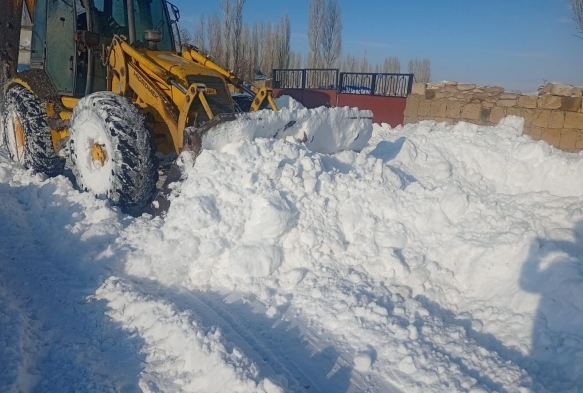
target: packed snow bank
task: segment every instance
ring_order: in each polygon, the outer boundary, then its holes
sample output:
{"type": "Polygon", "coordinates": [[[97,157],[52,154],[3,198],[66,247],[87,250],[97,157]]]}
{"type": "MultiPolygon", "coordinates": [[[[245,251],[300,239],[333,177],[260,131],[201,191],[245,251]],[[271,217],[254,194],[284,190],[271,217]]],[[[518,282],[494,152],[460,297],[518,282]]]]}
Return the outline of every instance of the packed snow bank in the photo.
{"type": "Polygon", "coordinates": [[[282,393],[276,374],[274,380],[258,375],[258,367],[230,342],[222,338],[220,328],[211,324],[202,327],[197,324],[196,311],[180,311],[166,298],[157,297],[155,288],[144,294],[141,286],[127,278],[122,267],[130,248],[115,241],[133,219],[88,193],[78,193],[64,176],[51,179],[30,172],[8,161],[6,151],[0,150],[0,282],[0,392],[26,392],[33,391],[54,392],[73,391],[96,392],[187,392],[214,391],[282,393]]]}
{"type": "Polygon", "coordinates": [[[237,141],[263,138],[290,139],[290,141],[304,142],[309,150],[328,154],[346,150],[360,150],[365,147],[371,136],[373,128],[372,117],[372,111],[361,111],[355,108],[328,108],[322,107],[314,109],[291,109],[284,108],[276,112],[267,110],[242,114],[238,119],[221,124],[214,128],[203,137],[203,149],[218,150],[225,146],[237,141]]]}
{"type": "Polygon", "coordinates": [[[76,193],[65,178],[44,180],[0,159],[1,214],[28,225],[0,224],[4,233],[16,233],[19,243],[0,237],[0,255],[13,255],[26,263],[25,270],[0,256],[0,299],[7,299],[0,324],[7,332],[24,331],[23,335],[0,334],[0,348],[12,348],[0,354],[7,370],[0,379],[0,387],[17,390],[20,370],[30,370],[55,391],[67,381],[129,389],[136,386],[145,391],[194,391],[201,385],[208,391],[487,392],[571,392],[583,389],[583,311],[581,306],[583,235],[582,156],[564,153],[522,135],[521,120],[509,117],[493,128],[461,123],[455,126],[430,121],[394,128],[377,125],[362,152],[342,151],[332,155],[315,152],[300,138],[261,138],[263,130],[250,123],[236,125],[245,136],[202,152],[173,196],[166,219],[126,218],[89,195],[76,193]],[[81,355],[82,363],[64,375],[55,371],[77,363],[66,353],[81,355]],[[51,348],[51,356],[30,356],[30,348],[51,348]],[[122,362],[115,363],[113,348],[124,347],[122,362]],[[81,321],[83,334],[65,335],[81,321]],[[34,322],[40,319],[50,321],[37,331],[34,322]],[[28,281],[49,283],[38,288],[25,285],[28,281]],[[56,287],[58,295],[45,305],[44,301],[56,287]],[[94,355],[103,347],[105,357],[94,355]]]}
{"type": "Polygon", "coordinates": [[[217,150],[203,151],[174,200],[165,222],[140,222],[127,233],[127,241],[138,250],[128,262],[128,271],[138,276],[155,277],[165,284],[194,288],[224,288],[256,295],[274,318],[298,318],[321,336],[331,336],[344,357],[354,359],[352,375],[367,372],[409,391],[467,391],[471,389],[556,391],[566,386],[582,386],[578,360],[583,348],[580,331],[583,313],[576,302],[581,287],[575,241],[574,225],[581,219],[583,186],[574,180],[583,176],[583,161],[576,155],[563,153],[521,135],[522,120],[508,117],[498,127],[480,127],[464,123],[453,126],[429,122],[393,129],[377,126],[368,147],[361,153],[347,151],[331,156],[314,153],[295,143],[262,139],[236,141],[217,150]],[[551,250],[564,245],[569,257],[551,279],[528,262],[543,256],[543,267],[553,263],[538,247],[539,242],[551,242],[551,250]],[[547,303],[561,305],[553,310],[547,303]]]}
{"type": "Polygon", "coordinates": [[[275,99],[274,99],[276,106],[280,109],[286,108],[290,110],[304,109],[305,107],[298,101],[287,95],[284,95],[275,99]]]}

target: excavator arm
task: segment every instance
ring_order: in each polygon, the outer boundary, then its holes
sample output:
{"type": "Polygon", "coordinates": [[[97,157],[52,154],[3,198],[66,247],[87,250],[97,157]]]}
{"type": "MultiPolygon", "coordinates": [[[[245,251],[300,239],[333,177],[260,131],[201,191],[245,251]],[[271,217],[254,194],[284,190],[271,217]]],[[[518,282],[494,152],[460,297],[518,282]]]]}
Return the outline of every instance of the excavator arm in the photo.
{"type": "Polygon", "coordinates": [[[236,88],[248,94],[253,97],[253,101],[250,110],[255,111],[259,110],[262,106],[263,102],[267,101],[272,110],[277,111],[278,109],[273,99],[272,93],[272,89],[262,88],[255,92],[245,84],[244,84],[242,80],[233,73],[225,69],[212,60],[209,55],[204,55],[198,48],[190,45],[183,45],[182,50],[182,54],[184,58],[202,65],[219,73],[236,88]]]}

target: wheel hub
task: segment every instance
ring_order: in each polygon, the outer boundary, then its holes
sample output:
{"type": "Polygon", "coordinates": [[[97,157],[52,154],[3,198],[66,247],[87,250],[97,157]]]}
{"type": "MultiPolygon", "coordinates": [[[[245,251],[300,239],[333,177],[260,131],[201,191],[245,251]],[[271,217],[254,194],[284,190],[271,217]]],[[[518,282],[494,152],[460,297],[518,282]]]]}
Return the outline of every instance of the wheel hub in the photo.
{"type": "Polygon", "coordinates": [[[16,141],[18,148],[24,148],[25,144],[24,130],[21,122],[20,117],[16,116],[14,118],[14,127],[16,139],[16,141]]]}
{"type": "Polygon", "coordinates": [[[10,117],[10,122],[12,130],[13,136],[13,148],[14,157],[17,162],[22,162],[24,156],[25,144],[25,139],[24,128],[20,116],[16,113],[13,112],[10,117]]]}
{"type": "Polygon", "coordinates": [[[107,158],[107,155],[105,149],[105,145],[100,144],[96,143],[93,143],[91,150],[91,155],[93,163],[103,167],[107,158]]]}

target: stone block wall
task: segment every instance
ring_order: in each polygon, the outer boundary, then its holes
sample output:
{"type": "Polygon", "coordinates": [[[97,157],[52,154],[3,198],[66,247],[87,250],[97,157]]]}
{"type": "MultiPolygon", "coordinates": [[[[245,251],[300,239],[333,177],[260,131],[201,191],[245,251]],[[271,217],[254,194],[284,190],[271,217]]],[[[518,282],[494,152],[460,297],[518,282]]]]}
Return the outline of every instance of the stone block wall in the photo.
{"type": "Polygon", "coordinates": [[[554,146],[570,152],[577,152],[583,150],[583,90],[579,87],[549,83],[539,90],[538,95],[525,95],[505,92],[504,88],[493,86],[478,86],[474,84],[464,84],[450,81],[432,84],[414,84],[412,92],[407,99],[407,104],[404,114],[404,124],[413,123],[423,120],[443,121],[453,124],[461,120],[482,125],[496,125],[506,115],[515,115],[525,118],[525,133],[536,140],[543,140],[554,146]]]}

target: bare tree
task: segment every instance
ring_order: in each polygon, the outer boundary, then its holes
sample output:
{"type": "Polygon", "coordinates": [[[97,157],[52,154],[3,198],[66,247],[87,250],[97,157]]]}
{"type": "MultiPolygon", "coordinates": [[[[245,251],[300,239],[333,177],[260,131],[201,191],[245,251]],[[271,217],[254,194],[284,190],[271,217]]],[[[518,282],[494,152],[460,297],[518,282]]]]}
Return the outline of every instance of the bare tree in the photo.
{"type": "Polygon", "coordinates": [[[238,75],[242,76],[243,80],[250,81],[255,80],[255,73],[253,61],[253,52],[251,39],[251,34],[249,26],[245,24],[242,29],[240,44],[238,66],[238,70],[237,68],[238,75]]]}
{"type": "Polygon", "coordinates": [[[308,66],[312,68],[317,68],[321,67],[322,63],[321,49],[323,37],[323,27],[326,21],[326,4],[325,0],[311,0],[309,11],[309,18],[308,35],[310,47],[310,53],[308,66]]]}
{"type": "Polygon", "coordinates": [[[345,55],[341,62],[341,67],[340,67],[343,72],[358,72],[359,70],[359,63],[355,56],[349,55],[345,55]]]}
{"type": "Polygon", "coordinates": [[[180,42],[183,44],[191,44],[192,42],[192,37],[190,33],[187,29],[180,29],[179,33],[180,35],[180,42]]]}
{"type": "Polygon", "coordinates": [[[401,67],[399,58],[395,57],[387,57],[389,58],[385,58],[382,69],[383,72],[388,73],[400,73],[400,71],[401,67]]]}
{"type": "Polygon", "coordinates": [[[263,61],[263,67],[262,71],[265,73],[269,73],[275,66],[276,59],[277,37],[277,27],[275,27],[269,22],[266,26],[265,44],[263,54],[262,53],[263,61]]]}
{"type": "Polygon", "coordinates": [[[284,14],[278,24],[256,22],[251,25],[243,22],[242,11],[246,0],[222,0],[221,5],[223,21],[216,12],[207,19],[201,18],[199,25],[195,27],[195,44],[199,49],[208,48],[208,52],[219,65],[233,70],[245,80],[253,81],[258,70],[265,75],[270,75],[273,68],[289,68],[294,62],[299,67],[303,62],[300,54],[293,54],[290,49],[291,27],[288,15],[284,14]]]}
{"type": "Polygon", "coordinates": [[[207,44],[206,41],[205,18],[201,13],[199,23],[194,30],[193,45],[200,49],[200,50],[204,52],[208,52],[207,44]]]}
{"type": "Polygon", "coordinates": [[[223,44],[222,36],[221,21],[216,13],[209,17],[208,24],[208,32],[209,54],[220,64],[225,64],[225,52],[223,44]]]}
{"type": "Polygon", "coordinates": [[[234,8],[230,0],[222,0],[221,4],[221,8],[223,12],[223,26],[222,30],[224,46],[223,47],[224,53],[224,61],[223,65],[228,68],[232,68],[231,60],[232,48],[233,19],[234,12],[234,8]]]}
{"type": "Polygon", "coordinates": [[[290,58],[288,67],[294,69],[298,69],[303,67],[303,63],[302,54],[299,52],[291,51],[290,54],[290,58]]]}
{"type": "Polygon", "coordinates": [[[573,13],[573,18],[577,25],[577,28],[582,35],[583,33],[583,0],[571,0],[571,4],[573,13]]]}
{"type": "Polygon", "coordinates": [[[291,28],[289,18],[286,12],[281,20],[281,23],[278,29],[276,37],[277,38],[276,51],[276,68],[287,68],[289,62],[290,44],[291,28]]]}
{"type": "Polygon", "coordinates": [[[265,22],[261,22],[258,26],[257,31],[258,29],[258,35],[259,39],[258,44],[258,60],[255,66],[264,73],[268,71],[265,66],[266,64],[265,53],[266,55],[267,37],[267,26],[265,22]]]}
{"type": "Polygon", "coordinates": [[[325,22],[323,26],[322,41],[322,49],[323,67],[330,68],[335,65],[341,54],[342,48],[342,31],[341,10],[336,0],[329,0],[326,11],[325,22]]]}
{"type": "Polygon", "coordinates": [[[233,61],[233,68],[237,73],[241,72],[239,61],[240,61],[241,43],[241,35],[243,27],[243,20],[242,11],[246,0],[235,0],[235,4],[233,6],[233,11],[232,15],[233,19],[232,26],[233,30],[232,35],[233,61]]]}
{"type": "Polygon", "coordinates": [[[260,56],[260,42],[262,41],[259,30],[259,26],[256,21],[253,25],[251,40],[251,62],[253,66],[253,72],[255,73],[256,71],[261,69],[260,56]]]}
{"type": "Polygon", "coordinates": [[[359,68],[359,72],[363,73],[367,73],[370,72],[370,64],[367,57],[367,54],[366,51],[363,57],[360,62],[359,68]]]}
{"type": "Polygon", "coordinates": [[[431,81],[431,67],[430,60],[425,58],[426,59],[411,59],[408,64],[408,72],[414,74],[415,81],[422,83],[427,83],[431,81]]]}

